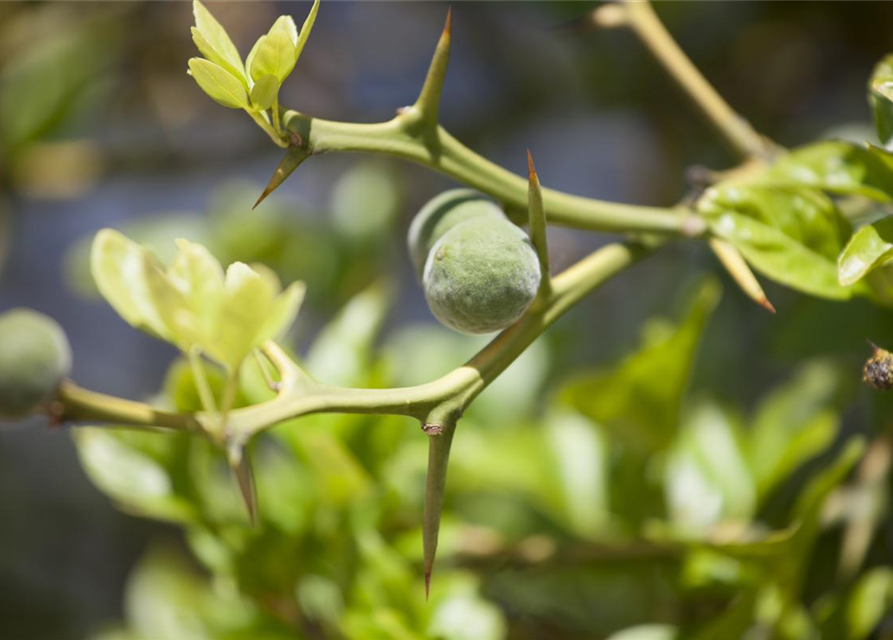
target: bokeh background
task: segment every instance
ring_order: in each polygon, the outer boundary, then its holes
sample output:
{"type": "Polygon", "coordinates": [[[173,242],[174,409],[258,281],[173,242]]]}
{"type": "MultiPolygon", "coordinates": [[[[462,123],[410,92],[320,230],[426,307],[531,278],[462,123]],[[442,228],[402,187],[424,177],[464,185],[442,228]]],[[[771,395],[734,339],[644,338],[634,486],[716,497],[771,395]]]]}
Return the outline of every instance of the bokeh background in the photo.
{"type": "MultiPolygon", "coordinates": [[[[310,296],[291,337],[303,353],[345,302],[371,285],[387,292],[387,313],[367,341],[407,378],[440,375],[480,345],[435,329],[403,247],[408,221],[421,204],[453,183],[424,169],[391,159],[342,155],[312,158],[258,211],[249,210],[281,154],[246,116],[214,105],[184,72],[193,50],[189,3],[8,2],[0,4],[0,310],[27,305],[55,317],[69,334],[74,350],[74,378],[85,387],[141,399],[158,392],[175,352],[126,326],[92,290],[86,259],[91,234],[105,226],[117,227],[169,254],[178,236],[206,243],[221,260],[264,260],[286,279],[306,279],[310,296]]],[[[444,125],[469,147],[521,174],[530,147],[543,184],[569,192],[625,202],[669,205],[685,194],[690,167],[727,168],[734,159],[629,32],[590,31],[582,26],[595,4],[587,2],[454,2],[453,51],[441,112],[444,125]]],[[[748,301],[724,277],[705,248],[688,242],[672,248],[611,282],[554,327],[513,374],[513,382],[482,396],[477,420],[483,429],[509,429],[507,422],[539,419],[563,379],[616,362],[636,349],[647,318],[665,315],[679,319],[703,275],[714,273],[726,291],[704,335],[689,388],[748,414],[769,391],[817,358],[829,359],[842,374],[839,436],[871,430],[871,399],[857,385],[865,338],[893,344],[893,317],[857,300],[846,305],[817,301],[766,284],[779,315],[771,317],[748,301]]],[[[89,481],[68,429],[48,429],[37,419],[0,430],[0,639],[86,638],[125,615],[125,586],[139,560],[159,544],[188,558],[180,528],[123,513],[89,481]]],[[[893,4],[881,2],[708,2],[658,2],[657,10],[679,42],[724,96],[761,131],[786,146],[824,136],[874,139],[864,87],[874,62],[893,49],[893,4]]],[[[324,2],[311,39],[281,98],[290,107],[331,119],[371,122],[390,118],[396,108],[415,100],[448,6],[437,2],[324,2]]],[[[618,601],[595,613],[582,595],[563,610],[538,594],[510,592],[519,579],[504,562],[482,567],[487,596],[503,605],[513,637],[602,637],[632,623],[678,621],[669,577],[641,588],[630,576],[604,586],[618,601]]],[[[293,13],[300,24],[309,4],[230,2],[210,5],[243,53],[280,13],[293,13]]],[[[603,236],[554,228],[549,235],[559,269],[609,239],[603,236]]],[[[350,379],[348,369],[379,366],[343,350],[319,359],[321,370],[350,379]]],[[[583,579],[569,575],[540,589],[599,596],[583,579]]],[[[882,530],[867,565],[889,563],[882,530]]],[[[471,506],[458,518],[474,522],[498,501],[471,506]]],[[[542,522],[512,523],[504,526],[537,532],[542,522]]]]}

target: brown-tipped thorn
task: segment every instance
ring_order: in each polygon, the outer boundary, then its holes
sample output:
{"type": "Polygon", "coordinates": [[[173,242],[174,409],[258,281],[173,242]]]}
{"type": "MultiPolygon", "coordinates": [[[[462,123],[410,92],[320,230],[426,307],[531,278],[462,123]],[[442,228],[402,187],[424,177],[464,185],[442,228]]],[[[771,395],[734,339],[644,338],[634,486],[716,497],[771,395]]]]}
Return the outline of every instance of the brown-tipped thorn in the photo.
{"type": "Polygon", "coordinates": [[[776,310],[769,300],[765,297],[757,301],[758,303],[772,314],[776,314],[776,310]]]}
{"type": "Polygon", "coordinates": [[[451,35],[452,19],[452,7],[449,5],[447,14],[444,28],[443,33],[446,37],[451,35]]]}
{"type": "Polygon", "coordinates": [[[253,206],[252,211],[284,182],[291,174],[311,153],[309,149],[302,147],[290,147],[272,175],[267,185],[261,195],[253,206]]]}
{"type": "Polygon", "coordinates": [[[873,351],[876,352],[880,350],[880,347],[874,343],[869,339],[865,339],[867,343],[873,351]]]}
{"type": "Polygon", "coordinates": [[[531,152],[527,148],[528,169],[529,173],[529,180],[538,182],[538,176],[535,168],[534,163],[531,152]]]}
{"type": "Polygon", "coordinates": [[[429,599],[430,593],[431,569],[430,568],[426,568],[425,573],[425,597],[426,603],[429,599]]]}

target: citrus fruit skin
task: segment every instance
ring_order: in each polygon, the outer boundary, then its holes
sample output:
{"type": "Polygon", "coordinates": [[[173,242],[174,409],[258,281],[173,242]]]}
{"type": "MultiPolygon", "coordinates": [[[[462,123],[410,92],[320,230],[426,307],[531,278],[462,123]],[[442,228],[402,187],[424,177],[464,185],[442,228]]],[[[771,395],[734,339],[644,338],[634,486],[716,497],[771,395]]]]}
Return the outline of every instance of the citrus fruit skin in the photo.
{"type": "Polygon", "coordinates": [[[472,218],[482,217],[505,220],[506,216],[497,204],[479,192],[464,188],[443,192],[426,203],[412,221],[408,233],[408,245],[410,256],[417,274],[421,279],[427,257],[436,242],[448,231],[456,225],[472,218]]]}
{"type": "Polygon", "coordinates": [[[20,418],[26,415],[54,396],[62,379],[71,372],[71,350],[65,333],[55,320],[38,312],[19,308],[0,314],[0,418],[20,418]]]}
{"type": "Polygon", "coordinates": [[[519,228],[504,218],[476,217],[457,224],[444,234],[433,246],[425,263],[423,282],[426,299],[430,309],[442,324],[464,333],[473,334],[489,333],[506,328],[520,318],[536,296],[541,276],[538,257],[527,235],[519,228]]]}

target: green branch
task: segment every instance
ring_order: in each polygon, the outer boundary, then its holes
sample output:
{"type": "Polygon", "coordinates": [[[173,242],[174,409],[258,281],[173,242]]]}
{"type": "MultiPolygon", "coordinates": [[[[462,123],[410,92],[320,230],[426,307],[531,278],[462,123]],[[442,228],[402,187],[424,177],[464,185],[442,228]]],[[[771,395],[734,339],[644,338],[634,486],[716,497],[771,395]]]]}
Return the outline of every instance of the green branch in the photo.
{"type": "Polygon", "coordinates": [[[764,158],[772,146],[742,117],[728,104],[685,54],[659,19],[648,0],[627,0],[621,3],[603,5],[593,12],[593,21],[598,26],[611,28],[624,26],[631,29],[667,73],[683,90],[734,152],[744,159],[751,157],[764,158]]]}
{"type": "MultiPolygon", "coordinates": [[[[538,308],[532,308],[516,323],[501,333],[464,365],[434,381],[416,386],[387,389],[366,389],[331,386],[313,380],[272,342],[265,344],[264,353],[278,371],[281,378],[279,395],[266,402],[230,411],[226,422],[229,430],[246,438],[292,418],[317,413],[343,413],[388,414],[412,417],[423,423],[433,423],[450,415],[460,415],[475,397],[501,373],[547,328],[596,287],[650,253],[652,249],[636,244],[609,244],[552,279],[552,292],[546,303],[538,308]]],[[[204,434],[203,425],[212,424],[214,413],[175,413],[156,410],[149,405],[89,391],[67,381],[60,389],[61,417],[68,422],[99,422],[125,426],[161,427],[204,434]]]]}
{"type": "MultiPolygon", "coordinates": [[[[425,135],[412,110],[403,110],[393,119],[384,123],[362,124],[323,120],[292,111],[286,111],[282,118],[287,128],[299,136],[305,156],[333,152],[359,152],[389,155],[406,159],[444,174],[493,197],[512,210],[527,211],[528,181],[479,155],[465,146],[439,125],[434,129],[434,135],[425,135]]],[[[588,230],[619,233],[646,232],[668,235],[697,236],[706,231],[704,221],[688,209],[651,207],[609,202],[572,195],[546,188],[542,192],[549,223],[588,230]]],[[[297,165],[293,165],[287,173],[279,169],[264,194],[272,192],[297,165]]]]}

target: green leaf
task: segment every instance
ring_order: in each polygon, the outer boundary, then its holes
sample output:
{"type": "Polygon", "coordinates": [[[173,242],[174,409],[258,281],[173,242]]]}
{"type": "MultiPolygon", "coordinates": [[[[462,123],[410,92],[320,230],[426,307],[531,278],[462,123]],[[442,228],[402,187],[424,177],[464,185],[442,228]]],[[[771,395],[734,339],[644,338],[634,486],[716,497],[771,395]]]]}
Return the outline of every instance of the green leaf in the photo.
{"type": "Polygon", "coordinates": [[[732,243],[755,269],[775,281],[806,293],[826,298],[843,300],[852,297],[853,291],[840,285],[837,278],[836,260],[846,234],[845,224],[831,201],[820,192],[804,189],[789,189],[759,185],[742,185],[728,184],[709,189],[698,203],[698,210],[707,220],[713,234],[732,243]]]}
{"type": "Polygon", "coordinates": [[[746,522],[756,509],[756,489],[741,446],[739,429],[729,414],[712,402],[703,401],[693,409],[667,459],[665,487],[668,506],[674,523],[685,530],[693,532],[705,531],[710,527],[724,520],[746,522]]]}
{"type": "Polygon", "coordinates": [[[227,108],[244,109],[249,107],[248,95],[245,87],[237,77],[219,65],[201,58],[191,58],[188,63],[190,73],[204,92],[215,101],[227,108]]]}
{"type": "Polygon", "coordinates": [[[849,599],[846,609],[846,616],[850,633],[849,637],[855,639],[868,638],[883,619],[893,608],[893,570],[887,567],[879,567],[865,574],[861,577],[849,599]]]}
{"type": "Polygon", "coordinates": [[[893,258],[893,217],[888,217],[879,221],[860,227],[852,236],[838,259],[838,277],[841,285],[850,285],[860,280],[874,269],[883,265],[893,258]]]}
{"type": "Polygon", "coordinates": [[[200,1],[194,0],[193,9],[195,20],[195,26],[192,30],[193,39],[200,52],[210,61],[223,68],[236,78],[247,88],[247,81],[241,57],[226,31],[200,1]]]}
{"type": "Polygon", "coordinates": [[[869,82],[868,100],[873,112],[878,135],[882,144],[887,147],[893,138],[893,55],[888,55],[879,62],[874,69],[869,82]]]}
{"type": "Polygon", "coordinates": [[[252,78],[257,82],[262,76],[271,75],[277,78],[280,84],[290,74],[296,63],[296,49],[286,32],[280,30],[272,31],[261,37],[258,41],[251,63],[250,73],[252,78]]]}
{"type": "Polygon", "coordinates": [[[278,95],[280,84],[277,78],[272,75],[265,75],[258,79],[252,88],[251,93],[251,103],[256,109],[263,110],[271,108],[278,95]]]}
{"type": "MultiPolygon", "coordinates": [[[[189,522],[194,518],[193,507],[175,494],[171,480],[166,469],[150,455],[134,446],[120,434],[110,431],[108,427],[86,427],[75,430],[74,435],[81,464],[93,483],[126,510],[145,516],[175,522],[189,522]]],[[[151,438],[162,438],[157,434],[147,434],[151,438]]]]}
{"type": "Polygon", "coordinates": [[[283,32],[296,47],[299,37],[296,25],[292,17],[287,15],[281,15],[274,23],[268,33],[279,32],[283,32]]]}
{"type": "Polygon", "coordinates": [[[373,353],[372,349],[391,305],[393,292],[385,282],[377,282],[353,297],[321,331],[308,352],[304,363],[308,372],[322,382],[346,386],[368,384],[367,377],[373,353]]]}
{"type": "Polygon", "coordinates": [[[837,369],[827,362],[817,361],[804,366],[792,380],[777,388],[759,406],[749,434],[748,445],[749,462],[761,498],[806,461],[822,452],[833,442],[839,427],[839,417],[834,409],[834,403],[840,388],[841,378],[837,369]]]}
{"type": "Polygon", "coordinates": [[[680,637],[677,628],[671,625],[659,624],[645,624],[625,629],[611,635],[607,640],[676,640],[680,637]]]}
{"type": "Polygon", "coordinates": [[[687,385],[702,332],[720,297],[720,288],[714,280],[708,280],[702,284],[685,319],[678,325],[645,342],[640,349],[616,366],[582,375],[565,386],[559,395],[562,400],[576,408],[596,423],[610,430],[617,437],[637,448],[658,449],[665,447],[673,438],[678,425],[681,400],[687,385]]]}
{"type": "Polygon", "coordinates": [[[163,340],[171,340],[172,335],[156,307],[153,295],[145,276],[145,264],[158,264],[152,254],[116,231],[109,229],[104,229],[97,233],[92,246],[90,261],[92,275],[101,294],[126,322],[163,340]]]}
{"type": "Polygon", "coordinates": [[[847,141],[824,141],[797,148],[779,159],[757,182],[769,185],[794,187],[807,186],[838,195],[857,195],[883,202],[893,202],[893,158],[881,149],[857,145],[847,141]]]}
{"type": "Polygon", "coordinates": [[[299,58],[314,26],[318,11],[320,2],[320,0],[314,0],[314,2],[309,13],[302,26],[297,42],[295,43],[296,55],[296,60],[299,58]]]}

